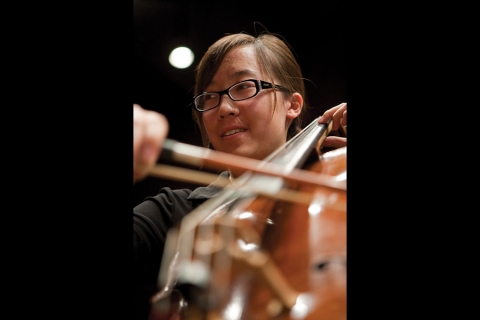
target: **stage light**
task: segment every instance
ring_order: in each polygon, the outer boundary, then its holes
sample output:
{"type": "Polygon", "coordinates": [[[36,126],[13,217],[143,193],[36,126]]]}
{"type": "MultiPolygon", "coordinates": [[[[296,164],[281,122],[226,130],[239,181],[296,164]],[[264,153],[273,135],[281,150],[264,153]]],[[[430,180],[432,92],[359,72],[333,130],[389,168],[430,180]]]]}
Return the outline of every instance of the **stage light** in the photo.
{"type": "Polygon", "coordinates": [[[171,52],[169,56],[169,60],[170,64],[176,68],[180,69],[184,69],[188,67],[193,63],[194,59],[194,53],[189,48],[185,47],[178,47],[171,51],[171,52]]]}

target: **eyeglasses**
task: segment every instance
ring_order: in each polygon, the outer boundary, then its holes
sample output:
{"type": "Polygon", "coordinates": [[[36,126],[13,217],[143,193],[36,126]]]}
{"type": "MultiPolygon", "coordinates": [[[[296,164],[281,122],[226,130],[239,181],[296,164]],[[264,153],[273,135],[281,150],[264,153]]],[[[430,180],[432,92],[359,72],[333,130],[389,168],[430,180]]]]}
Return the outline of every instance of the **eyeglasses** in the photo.
{"type": "Polygon", "coordinates": [[[255,96],[263,89],[271,89],[273,88],[288,91],[290,91],[282,86],[273,84],[262,80],[248,79],[235,84],[225,90],[217,92],[204,92],[194,97],[194,106],[197,111],[204,112],[216,108],[220,103],[221,98],[225,93],[229,96],[231,100],[236,101],[246,100],[255,96]]]}

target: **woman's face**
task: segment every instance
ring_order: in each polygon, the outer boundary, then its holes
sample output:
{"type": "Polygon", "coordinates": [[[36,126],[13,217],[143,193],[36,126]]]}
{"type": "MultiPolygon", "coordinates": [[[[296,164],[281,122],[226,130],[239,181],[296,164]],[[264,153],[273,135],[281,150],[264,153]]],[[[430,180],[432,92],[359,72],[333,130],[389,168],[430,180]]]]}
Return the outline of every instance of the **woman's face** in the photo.
{"type": "MultiPolygon", "coordinates": [[[[241,101],[233,101],[226,94],[221,97],[220,105],[216,108],[202,113],[204,125],[210,141],[215,150],[230,153],[241,156],[262,160],[286,142],[287,129],[292,120],[299,114],[301,107],[301,97],[299,102],[297,94],[292,97],[285,97],[280,90],[264,89],[255,97],[241,101]],[[273,114],[274,94],[277,98],[277,108],[273,114]]],[[[259,66],[255,52],[252,46],[242,46],[233,49],[226,55],[210,84],[204,90],[208,92],[217,92],[225,89],[243,80],[254,79],[268,81],[259,66]]]]}

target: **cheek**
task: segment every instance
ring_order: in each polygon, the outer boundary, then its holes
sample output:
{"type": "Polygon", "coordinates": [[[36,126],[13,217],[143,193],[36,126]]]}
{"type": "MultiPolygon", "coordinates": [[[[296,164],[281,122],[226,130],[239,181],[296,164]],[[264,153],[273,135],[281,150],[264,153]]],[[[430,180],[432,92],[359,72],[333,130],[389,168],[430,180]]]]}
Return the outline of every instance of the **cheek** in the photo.
{"type": "Polygon", "coordinates": [[[242,107],[242,112],[249,115],[249,117],[265,119],[267,118],[271,118],[273,110],[273,100],[269,98],[271,97],[266,96],[262,97],[256,101],[254,101],[243,108],[242,107]]]}
{"type": "Polygon", "coordinates": [[[207,112],[202,114],[202,118],[203,124],[208,135],[209,134],[210,136],[210,132],[212,131],[214,122],[215,124],[214,118],[215,120],[215,116],[213,116],[214,112],[207,112]]]}
{"type": "Polygon", "coordinates": [[[278,99],[275,108],[273,99],[265,99],[254,106],[251,110],[251,116],[256,118],[261,119],[265,122],[270,122],[272,121],[277,122],[278,118],[284,119],[286,115],[285,112],[286,108],[283,100],[278,99]]]}

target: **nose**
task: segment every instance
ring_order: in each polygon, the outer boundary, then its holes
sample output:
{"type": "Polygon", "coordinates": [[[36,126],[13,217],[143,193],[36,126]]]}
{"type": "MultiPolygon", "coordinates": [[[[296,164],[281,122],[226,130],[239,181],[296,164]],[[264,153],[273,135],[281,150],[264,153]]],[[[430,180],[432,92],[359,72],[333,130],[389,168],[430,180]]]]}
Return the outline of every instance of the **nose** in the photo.
{"type": "Polygon", "coordinates": [[[229,115],[234,115],[238,114],[239,111],[234,101],[225,93],[220,96],[220,102],[218,108],[218,114],[219,118],[224,118],[229,115]]]}

